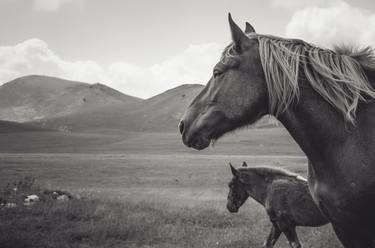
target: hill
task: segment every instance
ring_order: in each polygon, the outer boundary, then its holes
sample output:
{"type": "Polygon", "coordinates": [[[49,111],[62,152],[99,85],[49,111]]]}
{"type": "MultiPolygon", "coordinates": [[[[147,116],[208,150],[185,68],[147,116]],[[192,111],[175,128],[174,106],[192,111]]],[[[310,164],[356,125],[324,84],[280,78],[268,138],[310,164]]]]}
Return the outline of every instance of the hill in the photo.
{"type": "Polygon", "coordinates": [[[41,125],[61,130],[67,130],[75,132],[94,132],[107,130],[112,131],[176,131],[178,122],[188,105],[203,87],[203,85],[193,84],[185,84],[167,91],[151,98],[131,104],[122,103],[99,107],[95,109],[86,110],[59,117],[45,119],[37,121],[41,125]]]}
{"type": "MultiPolygon", "coordinates": [[[[136,132],[140,131],[159,132],[173,132],[177,130],[177,126],[179,121],[186,109],[186,108],[199,92],[203,89],[204,85],[194,84],[185,84],[169,90],[151,98],[131,104],[123,103],[108,105],[90,109],[84,109],[71,114],[53,118],[43,119],[32,123],[59,130],[74,132],[136,132]]],[[[263,128],[274,127],[277,123],[275,119],[266,117],[256,123],[255,127],[263,128]]]]}
{"type": "MultiPolygon", "coordinates": [[[[140,131],[159,132],[174,132],[181,117],[189,104],[205,86],[197,84],[185,84],[169,90],[151,98],[144,100],[126,95],[100,83],[90,85],[86,83],[71,81],[52,77],[31,75],[19,78],[0,86],[0,120],[14,121],[27,123],[44,128],[72,132],[136,132],[140,131]]],[[[256,123],[256,127],[273,127],[274,120],[265,118],[256,123]]]]}
{"type": "Polygon", "coordinates": [[[13,122],[9,121],[1,121],[0,119],[0,133],[18,133],[34,131],[50,131],[47,129],[45,129],[34,125],[22,123],[13,122]]]}
{"type": "Polygon", "coordinates": [[[78,112],[82,112],[97,108],[102,106],[106,106],[116,104],[130,104],[140,101],[141,99],[123,94],[111,88],[99,83],[95,84],[90,84],[45,76],[32,75],[15,79],[0,86],[0,120],[23,122],[69,115],[78,112]]]}

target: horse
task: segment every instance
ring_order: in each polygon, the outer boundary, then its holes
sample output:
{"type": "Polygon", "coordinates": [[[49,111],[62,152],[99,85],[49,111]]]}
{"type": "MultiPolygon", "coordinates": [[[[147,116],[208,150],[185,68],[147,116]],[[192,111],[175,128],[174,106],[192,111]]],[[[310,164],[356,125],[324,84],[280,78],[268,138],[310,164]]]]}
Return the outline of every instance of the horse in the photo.
{"type": "Polygon", "coordinates": [[[214,67],[212,76],[206,85],[187,108],[179,124],[179,129],[184,145],[201,151],[228,132],[251,124],[268,114],[276,117],[288,131],[308,158],[308,178],[309,188],[315,203],[332,224],[338,238],[346,248],[369,248],[375,246],[375,100],[375,55],[371,47],[357,48],[350,46],[339,46],[332,49],[321,48],[299,39],[290,39],[256,33],[254,28],[248,22],[244,33],[228,14],[229,24],[233,41],[225,48],[219,61],[214,67]]]}
{"type": "Polygon", "coordinates": [[[270,220],[272,224],[271,230],[264,244],[263,248],[273,248],[282,232],[286,236],[291,248],[298,248],[302,247],[296,232],[296,226],[303,226],[318,227],[330,223],[327,219],[321,212],[315,204],[310,194],[307,181],[305,178],[291,172],[285,170],[269,167],[248,167],[244,161],[242,168],[236,169],[229,163],[233,177],[228,185],[229,191],[227,202],[227,209],[233,213],[237,212],[249,196],[259,203],[265,208],[270,220]]]}

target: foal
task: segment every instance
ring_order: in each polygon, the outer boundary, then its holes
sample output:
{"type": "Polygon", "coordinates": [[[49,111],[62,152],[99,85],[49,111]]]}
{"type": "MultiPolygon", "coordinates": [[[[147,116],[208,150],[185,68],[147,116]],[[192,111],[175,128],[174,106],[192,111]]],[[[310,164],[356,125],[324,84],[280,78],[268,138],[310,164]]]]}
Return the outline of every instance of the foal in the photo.
{"type": "Polygon", "coordinates": [[[266,241],[263,247],[268,248],[273,247],[281,234],[284,233],[288,240],[291,247],[296,248],[302,247],[298,239],[296,232],[296,226],[311,226],[313,227],[325,225],[329,222],[322,214],[313,201],[309,191],[307,180],[296,174],[284,170],[268,167],[259,167],[247,168],[245,161],[242,168],[236,169],[230,164],[233,177],[229,185],[230,190],[228,196],[227,207],[230,212],[237,212],[249,196],[264,206],[269,217],[273,225],[266,241]]]}

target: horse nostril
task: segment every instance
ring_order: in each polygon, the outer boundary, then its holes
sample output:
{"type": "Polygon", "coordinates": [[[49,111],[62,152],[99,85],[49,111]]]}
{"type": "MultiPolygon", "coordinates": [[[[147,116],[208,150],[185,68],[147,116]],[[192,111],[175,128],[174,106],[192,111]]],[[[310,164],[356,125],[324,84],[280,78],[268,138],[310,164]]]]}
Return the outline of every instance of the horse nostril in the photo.
{"type": "Polygon", "coordinates": [[[184,130],[184,122],[182,121],[181,120],[178,126],[180,133],[183,134],[184,130]]]}

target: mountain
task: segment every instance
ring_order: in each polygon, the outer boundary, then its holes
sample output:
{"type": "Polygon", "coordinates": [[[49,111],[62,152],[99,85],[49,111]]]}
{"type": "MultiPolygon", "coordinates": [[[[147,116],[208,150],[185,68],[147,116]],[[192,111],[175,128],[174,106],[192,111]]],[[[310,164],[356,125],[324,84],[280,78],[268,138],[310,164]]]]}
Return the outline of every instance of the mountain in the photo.
{"type": "Polygon", "coordinates": [[[13,122],[9,121],[1,121],[0,119],[0,133],[17,133],[35,131],[50,131],[50,130],[42,128],[41,127],[29,124],[13,122]]]}
{"type": "MultiPolygon", "coordinates": [[[[177,126],[179,121],[186,109],[186,108],[199,92],[203,89],[204,85],[194,84],[185,84],[169,90],[151,98],[131,104],[117,104],[105,106],[85,111],[81,111],[71,114],[59,117],[39,120],[36,123],[43,126],[64,131],[79,132],[103,132],[107,131],[112,132],[130,131],[135,132],[141,131],[158,132],[177,132],[177,126]]],[[[265,117],[258,121],[254,126],[260,128],[265,128],[277,126],[277,121],[273,118],[265,117]]]]}
{"type": "Polygon", "coordinates": [[[90,84],[79,82],[66,80],[53,77],[34,75],[30,75],[13,80],[0,86],[0,120],[4,120],[22,122],[66,116],[78,112],[85,112],[99,107],[117,104],[132,104],[141,101],[141,99],[123,94],[111,88],[99,83],[95,84],[90,84]]]}
{"type": "Polygon", "coordinates": [[[137,119],[137,125],[139,130],[151,130],[160,131],[177,130],[178,123],[185,111],[187,107],[204,87],[203,85],[195,84],[184,84],[141,102],[131,111],[129,111],[128,115],[137,119]]]}
{"type": "MultiPolygon", "coordinates": [[[[188,105],[203,88],[203,85],[195,84],[185,84],[169,90],[151,98],[144,100],[123,94],[102,84],[89,84],[50,77],[33,75],[19,78],[0,86],[0,120],[16,121],[30,124],[34,129],[37,125],[43,129],[52,129],[69,132],[88,132],[92,133],[111,132],[137,132],[141,131],[156,132],[172,132],[177,130],[178,123],[188,105]]],[[[254,126],[259,127],[274,127],[273,119],[263,118],[254,126]]]]}
{"type": "Polygon", "coordinates": [[[131,104],[122,103],[99,107],[99,108],[82,111],[59,117],[44,119],[36,122],[44,126],[61,130],[66,130],[76,132],[89,132],[110,130],[123,131],[176,131],[178,122],[188,105],[199,92],[203,89],[204,85],[192,84],[185,84],[169,90],[154,97],[131,104]]]}

